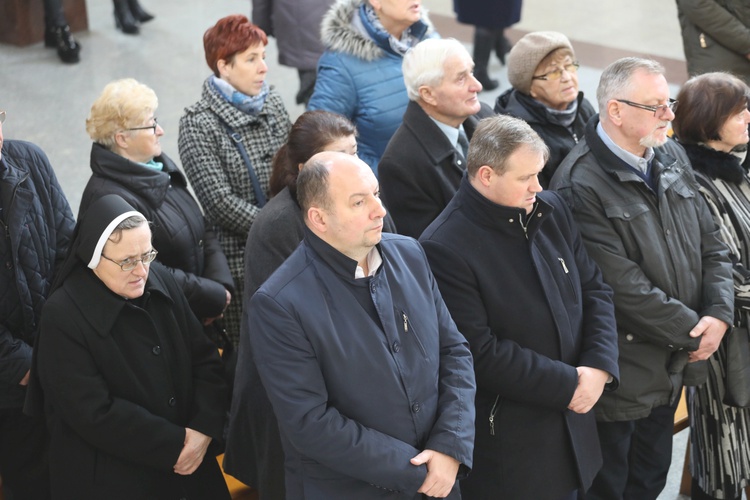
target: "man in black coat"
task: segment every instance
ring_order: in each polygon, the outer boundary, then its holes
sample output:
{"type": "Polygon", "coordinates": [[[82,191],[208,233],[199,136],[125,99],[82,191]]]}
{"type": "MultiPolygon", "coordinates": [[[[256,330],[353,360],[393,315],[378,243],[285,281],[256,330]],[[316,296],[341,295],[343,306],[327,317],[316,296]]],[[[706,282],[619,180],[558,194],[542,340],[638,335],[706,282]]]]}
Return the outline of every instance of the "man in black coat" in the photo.
{"type": "Polygon", "coordinates": [[[593,407],[604,390],[614,389],[619,382],[615,318],[611,289],[602,281],[601,272],[587,253],[569,210],[557,193],[543,193],[537,176],[547,161],[548,148],[528,124],[517,118],[498,116],[480,122],[472,140],[467,172],[455,197],[420,239],[451,315],[471,346],[477,379],[475,452],[473,474],[460,482],[463,499],[570,500],[589,487],[602,462],[593,407]]]}
{"type": "Polygon", "coordinates": [[[20,141],[3,141],[2,126],[6,112],[0,111],[0,225],[3,231],[0,240],[0,306],[0,473],[5,491],[10,492],[13,498],[38,500],[50,497],[46,452],[47,437],[43,421],[30,418],[22,413],[30,372],[33,345],[38,332],[39,318],[56,269],[67,254],[74,227],[73,215],[46,156],[36,145],[20,141]]]}
{"type": "Polygon", "coordinates": [[[378,171],[383,200],[396,225],[398,233],[418,238],[421,233],[440,213],[455,194],[466,166],[465,159],[469,141],[480,118],[493,115],[491,107],[479,102],[477,95],[483,87],[472,74],[474,63],[462,44],[453,39],[427,39],[405,54],[403,66],[404,79],[410,101],[402,123],[391,139],[379,164],[378,171]]]}

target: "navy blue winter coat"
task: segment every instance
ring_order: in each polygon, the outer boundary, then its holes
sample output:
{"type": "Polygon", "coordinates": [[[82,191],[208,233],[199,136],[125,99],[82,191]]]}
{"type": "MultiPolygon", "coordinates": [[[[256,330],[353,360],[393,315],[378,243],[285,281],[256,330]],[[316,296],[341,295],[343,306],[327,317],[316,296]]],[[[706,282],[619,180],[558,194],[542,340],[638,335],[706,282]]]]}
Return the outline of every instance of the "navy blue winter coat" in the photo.
{"type": "MultiPolygon", "coordinates": [[[[355,264],[334,266],[322,255],[336,251],[307,230],[304,242],[250,299],[248,315],[250,337],[242,340],[238,374],[242,373],[250,343],[258,369],[278,419],[287,460],[286,489],[287,498],[310,500],[334,500],[415,499],[427,473],[425,466],[412,466],[408,460],[427,448],[452,456],[467,469],[472,463],[475,384],[470,353],[465,338],[459,333],[444,304],[422,249],[414,239],[385,233],[378,247],[384,262],[374,277],[354,280],[355,264]],[[375,311],[371,317],[357,298],[371,300],[375,311]]],[[[448,498],[460,499],[457,485],[448,498]]]]}

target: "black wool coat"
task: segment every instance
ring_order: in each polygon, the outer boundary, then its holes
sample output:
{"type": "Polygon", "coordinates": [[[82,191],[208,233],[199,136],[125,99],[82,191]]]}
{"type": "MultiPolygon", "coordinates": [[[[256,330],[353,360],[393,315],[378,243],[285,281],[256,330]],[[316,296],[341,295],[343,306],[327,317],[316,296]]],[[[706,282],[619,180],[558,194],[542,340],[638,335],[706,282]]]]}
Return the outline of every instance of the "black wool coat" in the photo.
{"type": "Polygon", "coordinates": [[[156,259],[168,268],[187,296],[190,306],[198,318],[212,318],[221,314],[226,305],[226,289],[234,293],[234,284],[225,255],[218,240],[205,219],[197,203],[188,190],[186,177],[165,153],[154,159],[164,164],[163,171],[158,171],[133,162],[95,143],[92,147],[90,165],[93,173],[84,190],[79,210],[79,219],[92,202],[107,194],[118,194],[151,222],[153,246],[159,253],[156,259]]]}
{"type": "MultiPolygon", "coordinates": [[[[382,199],[389,213],[393,218],[398,233],[416,238],[438,216],[455,194],[466,168],[457,157],[455,148],[442,131],[416,102],[410,100],[403,118],[403,122],[391,139],[379,163],[378,170],[382,199]]],[[[463,124],[466,136],[470,140],[480,120],[494,114],[489,106],[483,103],[480,112],[466,119],[463,124]]]]}
{"type": "Polygon", "coordinates": [[[491,498],[521,500],[555,500],[577,488],[588,489],[602,462],[594,412],[579,415],[567,409],[578,383],[576,367],[587,366],[604,370],[614,377],[610,390],[618,385],[617,340],[611,289],[603,282],[600,271],[586,251],[571,214],[561,198],[553,192],[542,192],[524,230],[525,209],[502,207],[484,198],[465,177],[459,190],[444,212],[427,229],[420,239],[452,317],[469,342],[473,356],[477,382],[474,470],[467,480],[476,496],[464,498],[491,498]]]}
{"type": "Polygon", "coordinates": [[[215,457],[220,446],[228,397],[217,349],[204,335],[200,324],[190,310],[183,293],[169,273],[159,263],[152,263],[144,295],[136,300],[126,300],[110,291],[92,272],[81,264],[49,298],[43,310],[40,335],[36,347],[36,370],[44,392],[45,412],[51,437],[49,457],[53,499],[97,500],[102,498],[129,500],[228,499],[229,495],[215,457]],[[179,475],[172,471],[183,447],[186,426],[212,437],[212,444],[198,469],[190,476],[179,475]]]}

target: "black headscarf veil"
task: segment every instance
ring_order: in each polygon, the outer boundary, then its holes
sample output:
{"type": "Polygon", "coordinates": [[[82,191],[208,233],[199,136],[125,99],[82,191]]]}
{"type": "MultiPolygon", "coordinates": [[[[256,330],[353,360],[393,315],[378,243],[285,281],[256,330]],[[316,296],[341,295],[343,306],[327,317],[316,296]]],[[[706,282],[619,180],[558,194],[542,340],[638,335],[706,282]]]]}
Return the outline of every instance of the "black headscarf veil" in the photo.
{"type": "MultiPolygon", "coordinates": [[[[104,245],[115,229],[124,220],[133,216],[145,217],[118,195],[110,194],[102,197],[91,204],[77,223],[74,231],[73,240],[69,253],[57,274],[54,280],[48,296],[61,287],[69,275],[79,266],[86,266],[93,269],[98,265],[104,245]]],[[[37,417],[42,417],[44,410],[44,395],[37,373],[37,353],[42,339],[41,330],[37,335],[32,356],[31,376],[29,382],[24,408],[25,414],[37,417]]]]}
{"type": "Polygon", "coordinates": [[[73,236],[73,241],[69,253],[60,270],[57,274],[50,290],[50,294],[60,287],[75,268],[80,265],[84,265],[91,269],[96,268],[100,261],[104,245],[115,229],[121,222],[130,217],[135,216],[145,217],[119,196],[114,194],[108,194],[98,199],[90,205],[76,225],[73,236]]]}

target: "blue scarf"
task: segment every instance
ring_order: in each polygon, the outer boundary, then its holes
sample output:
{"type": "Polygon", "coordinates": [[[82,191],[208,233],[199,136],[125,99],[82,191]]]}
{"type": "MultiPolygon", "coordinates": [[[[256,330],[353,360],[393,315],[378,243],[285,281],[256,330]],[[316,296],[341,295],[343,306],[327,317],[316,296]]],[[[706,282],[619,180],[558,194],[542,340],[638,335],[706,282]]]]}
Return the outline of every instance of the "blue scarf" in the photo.
{"type": "Polygon", "coordinates": [[[249,96],[237,90],[230,84],[222,79],[212,75],[211,78],[211,84],[225,100],[244,113],[254,115],[258,115],[263,108],[269,93],[269,87],[266,81],[264,82],[260,93],[255,96],[249,96]]]}

